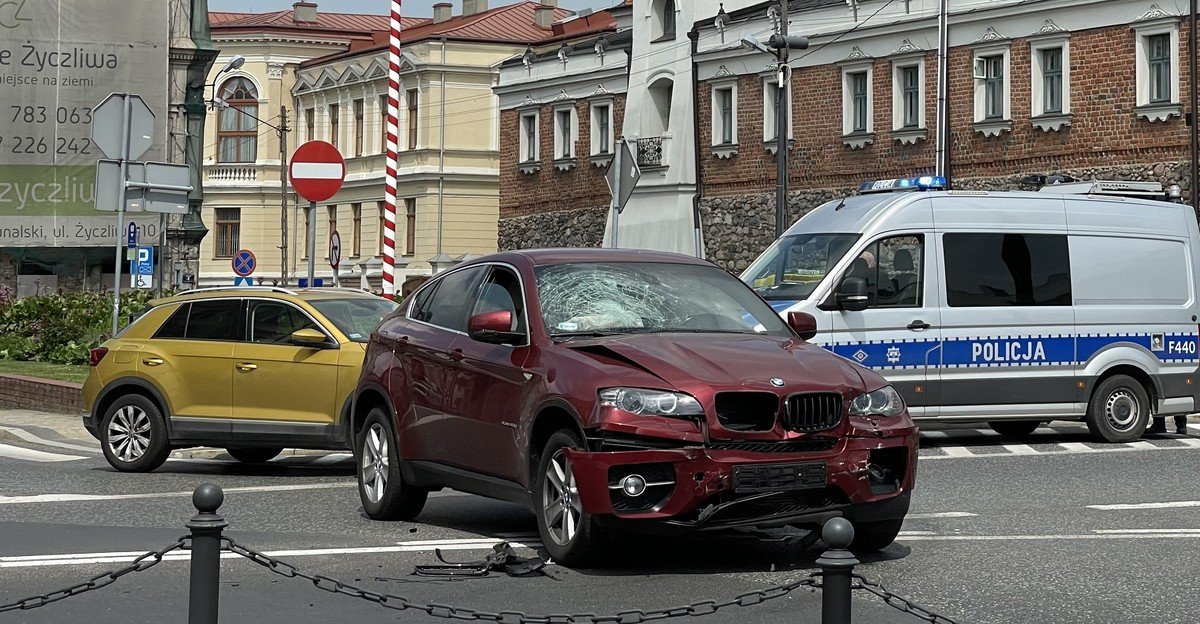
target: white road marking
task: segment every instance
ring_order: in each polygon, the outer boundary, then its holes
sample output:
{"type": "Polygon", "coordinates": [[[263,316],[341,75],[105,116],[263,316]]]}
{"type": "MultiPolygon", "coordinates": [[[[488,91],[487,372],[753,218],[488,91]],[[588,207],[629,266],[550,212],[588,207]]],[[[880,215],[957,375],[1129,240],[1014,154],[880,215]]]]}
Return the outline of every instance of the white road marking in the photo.
{"type": "Polygon", "coordinates": [[[353,455],[348,453],[334,453],[319,457],[311,463],[320,464],[330,464],[342,462],[353,461],[353,455]]]}
{"type": "MultiPolygon", "coordinates": [[[[193,491],[181,491],[177,492],[161,492],[130,494],[102,495],[84,494],[45,494],[22,496],[0,496],[0,504],[19,504],[75,502],[118,500],[129,500],[186,497],[192,496],[193,491]]],[[[311,483],[273,486],[252,486],[223,488],[224,493],[274,492],[348,488],[355,487],[355,483],[311,483]]]]}
{"type": "Polygon", "coordinates": [[[936,430],[930,431],[922,430],[920,435],[923,437],[934,438],[947,438],[950,436],[944,431],[936,430]]]}
{"type": "Polygon", "coordinates": [[[1000,435],[995,431],[990,429],[974,429],[973,431],[980,435],[991,436],[996,436],[1000,435]]]}
{"type": "Polygon", "coordinates": [[[1099,534],[1174,534],[1193,533],[1200,534],[1200,529],[1098,529],[1092,531],[1099,534]]]}
{"type": "Polygon", "coordinates": [[[1177,442],[1189,447],[1200,448],[1200,439],[1194,438],[1181,438],[1174,440],[1177,442]]]}
{"type": "Polygon", "coordinates": [[[1180,508],[1200,507],[1200,501],[1175,501],[1173,502],[1158,502],[1127,504],[1088,505],[1087,508],[1098,510],[1130,510],[1153,509],[1180,508]]]}
{"type": "Polygon", "coordinates": [[[1070,452],[1083,453],[1093,452],[1095,450],[1083,443],[1077,442],[1063,442],[1058,445],[1070,452]]]}
{"type": "Polygon", "coordinates": [[[942,457],[969,457],[976,455],[964,447],[940,447],[944,454],[942,457]]]}
{"type": "Polygon", "coordinates": [[[1200,538],[1200,533],[1158,533],[1154,534],[1071,534],[1049,535],[915,535],[903,537],[900,541],[1026,541],[1049,540],[1080,540],[1103,539],[1165,539],[1188,538],[1200,538]]]}
{"type": "Polygon", "coordinates": [[[956,518],[975,517],[978,515],[969,512],[953,511],[948,512],[913,513],[906,514],[905,519],[923,519],[946,518],[956,518]]]}
{"type": "Polygon", "coordinates": [[[6,426],[0,426],[0,431],[4,431],[24,440],[44,446],[48,446],[86,452],[95,453],[101,452],[99,446],[90,447],[41,438],[23,429],[6,426]]]}
{"type": "MultiPolygon", "coordinates": [[[[1099,448],[1094,448],[1078,443],[1059,443],[1058,446],[1065,448],[1067,452],[1038,451],[1034,448],[1035,454],[1046,456],[1091,453],[1140,452],[1151,450],[1156,451],[1190,450],[1200,448],[1200,444],[1187,444],[1183,446],[1158,446],[1152,444],[1148,447],[1137,447],[1133,448],[1123,445],[1111,445],[1099,448]]],[[[1013,457],[1015,453],[1003,452],[972,452],[962,447],[932,447],[941,449],[945,454],[939,455],[932,455],[918,454],[921,461],[941,460],[966,457],[979,458],[1013,457]]],[[[1185,442],[1186,438],[1174,441],[1185,442]]],[[[919,449],[924,451],[929,449],[919,449]]]]}
{"type": "Polygon", "coordinates": [[[898,535],[901,537],[923,535],[936,535],[936,533],[932,531],[905,531],[901,530],[898,535]]]}
{"type": "Polygon", "coordinates": [[[1137,441],[1124,443],[1124,447],[1125,446],[1132,449],[1140,449],[1153,450],[1159,448],[1150,442],[1142,440],[1137,441]]]}
{"type": "Polygon", "coordinates": [[[1039,454],[1041,453],[1028,445],[1024,444],[1008,444],[1003,447],[1014,455],[1028,455],[1039,454]]]}
{"type": "Polygon", "coordinates": [[[0,444],[0,457],[29,461],[40,462],[59,462],[72,461],[86,459],[86,457],[76,455],[72,455],[44,452],[6,444],[0,444]]]}
{"type": "MultiPolygon", "coordinates": [[[[431,552],[437,549],[448,551],[457,550],[489,550],[502,539],[481,537],[477,538],[399,542],[394,545],[366,547],[300,549],[264,551],[270,557],[297,557],[312,556],[381,554],[403,552],[431,552]]],[[[39,567],[127,562],[145,553],[141,552],[101,552],[88,553],[5,556],[0,556],[0,568],[15,567],[39,567]]],[[[190,552],[173,552],[164,556],[163,561],[185,561],[190,559],[190,552]]],[[[508,542],[515,548],[537,549],[542,544],[535,539],[527,542],[508,542]]],[[[237,559],[242,557],[234,553],[225,552],[221,554],[221,559],[237,559]]]]}

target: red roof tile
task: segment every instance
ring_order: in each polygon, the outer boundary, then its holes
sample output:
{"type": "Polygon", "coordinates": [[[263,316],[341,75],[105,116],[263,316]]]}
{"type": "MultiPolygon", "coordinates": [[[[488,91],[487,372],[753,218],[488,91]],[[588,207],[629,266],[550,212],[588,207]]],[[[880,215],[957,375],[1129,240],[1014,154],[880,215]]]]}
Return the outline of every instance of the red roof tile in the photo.
{"type": "MultiPolygon", "coordinates": [[[[459,15],[438,23],[428,23],[422,26],[409,29],[401,35],[401,44],[431,38],[447,37],[448,39],[530,43],[552,36],[552,30],[539,27],[535,19],[535,10],[542,3],[533,1],[523,1],[468,16],[459,15]]],[[[571,15],[570,11],[560,8],[554,8],[553,20],[561,20],[571,15]]]]}

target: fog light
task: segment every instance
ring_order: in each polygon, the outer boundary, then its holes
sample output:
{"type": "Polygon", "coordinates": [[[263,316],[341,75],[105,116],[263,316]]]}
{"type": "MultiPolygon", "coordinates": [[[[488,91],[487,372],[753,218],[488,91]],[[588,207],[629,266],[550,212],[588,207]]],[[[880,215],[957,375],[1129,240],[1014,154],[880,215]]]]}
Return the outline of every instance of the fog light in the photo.
{"type": "Polygon", "coordinates": [[[641,495],[645,492],[647,484],[644,478],[640,475],[636,474],[632,474],[622,479],[620,483],[622,491],[628,496],[632,497],[636,497],[641,495]]]}
{"type": "Polygon", "coordinates": [[[868,465],[868,470],[871,480],[877,483],[890,483],[892,479],[889,471],[881,466],[872,463],[868,465]]]}

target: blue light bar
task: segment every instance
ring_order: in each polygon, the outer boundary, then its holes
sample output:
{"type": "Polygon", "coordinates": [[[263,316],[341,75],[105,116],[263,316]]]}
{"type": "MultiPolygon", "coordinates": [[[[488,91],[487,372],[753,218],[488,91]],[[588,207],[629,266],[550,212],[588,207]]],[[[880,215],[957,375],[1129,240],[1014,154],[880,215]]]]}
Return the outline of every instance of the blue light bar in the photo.
{"type": "Polygon", "coordinates": [[[945,189],[947,185],[946,177],[941,176],[920,176],[922,177],[880,180],[863,182],[859,187],[859,193],[870,193],[915,190],[934,190],[945,189]]]}

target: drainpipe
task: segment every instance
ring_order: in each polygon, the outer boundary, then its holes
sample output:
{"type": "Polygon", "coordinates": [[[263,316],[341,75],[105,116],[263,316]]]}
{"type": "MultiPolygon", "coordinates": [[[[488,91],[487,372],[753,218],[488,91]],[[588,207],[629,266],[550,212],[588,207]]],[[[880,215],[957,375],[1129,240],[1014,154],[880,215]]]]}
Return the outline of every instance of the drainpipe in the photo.
{"type": "Polygon", "coordinates": [[[693,212],[695,243],[695,254],[697,258],[704,258],[702,225],[700,209],[700,204],[703,193],[702,153],[699,130],[701,122],[699,112],[700,91],[698,77],[698,64],[697,57],[699,32],[694,26],[688,34],[691,44],[693,100],[693,128],[695,172],[696,178],[696,189],[693,199],[693,212]]]}
{"type": "Polygon", "coordinates": [[[440,73],[440,137],[439,160],[439,186],[436,247],[436,255],[440,256],[443,252],[443,226],[444,204],[445,147],[446,143],[445,136],[445,105],[446,87],[445,83],[446,77],[445,67],[446,63],[446,38],[442,37],[441,42],[441,61],[442,69],[440,73]]]}
{"type": "Polygon", "coordinates": [[[1190,0],[1189,38],[1190,108],[1190,122],[1189,126],[1190,136],[1190,200],[1194,211],[1200,203],[1200,186],[1197,179],[1200,174],[1197,158],[1200,154],[1200,131],[1197,126],[1200,120],[1197,115],[1198,94],[1197,75],[1197,0],[1190,0]]]}

